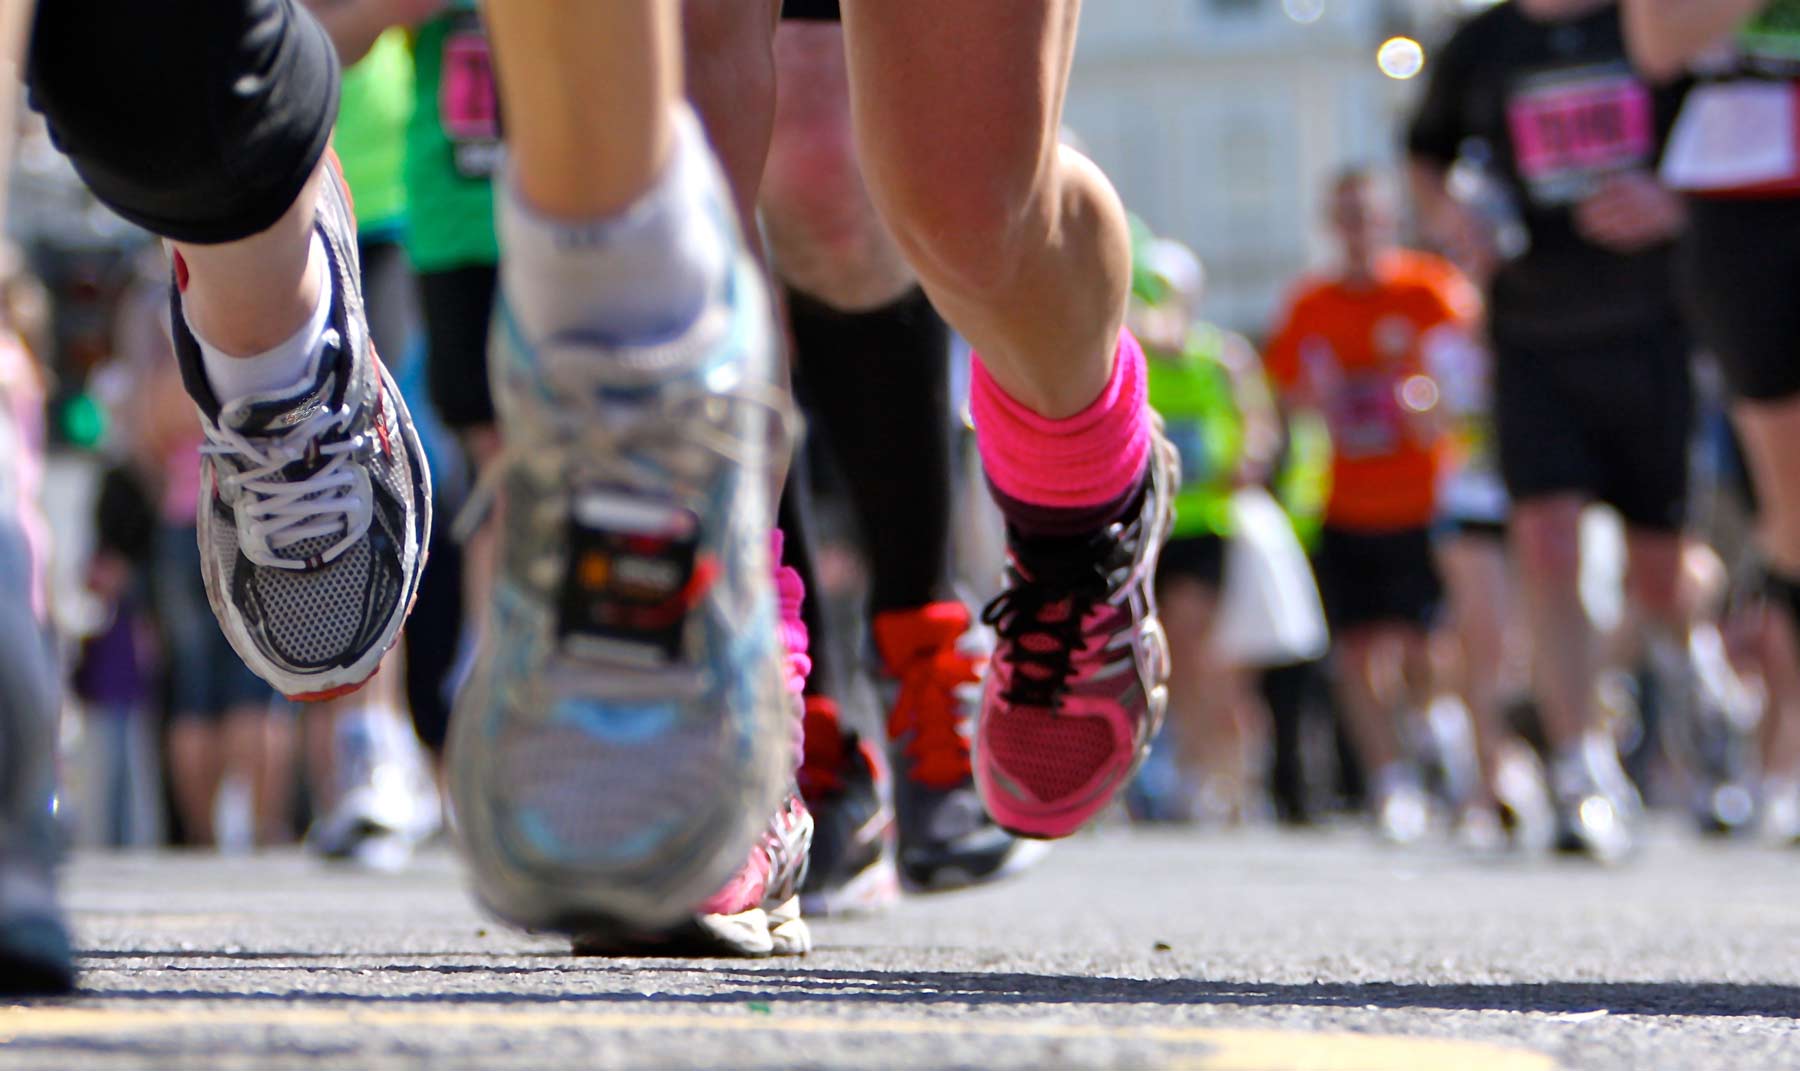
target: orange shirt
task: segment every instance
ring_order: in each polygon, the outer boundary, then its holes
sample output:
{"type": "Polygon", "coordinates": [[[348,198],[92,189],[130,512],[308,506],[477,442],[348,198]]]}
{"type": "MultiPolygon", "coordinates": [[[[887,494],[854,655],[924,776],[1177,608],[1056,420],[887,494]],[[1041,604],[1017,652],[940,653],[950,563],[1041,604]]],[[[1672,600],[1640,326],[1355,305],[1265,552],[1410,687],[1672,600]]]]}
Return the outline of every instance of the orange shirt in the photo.
{"type": "Polygon", "coordinates": [[[1439,394],[1427,375],[1424,348],[1433,331],[1467,326],[1476,306],[1471,291],[1449,284],[1461,277],[1440,258],[1405,251],[1384,257],[1373,285],[1353,287],[1337,279],[1303,281],[1293,296],[1265,355],[1268,375],[1287,397],[1322,412],[1330,429],[1333,449],[1332,487],[1324,519],[1330,526],[1357,531],[1385,531],[1426,526],[1434,520],[1441,436],[1432,413],[1439,394]]]}

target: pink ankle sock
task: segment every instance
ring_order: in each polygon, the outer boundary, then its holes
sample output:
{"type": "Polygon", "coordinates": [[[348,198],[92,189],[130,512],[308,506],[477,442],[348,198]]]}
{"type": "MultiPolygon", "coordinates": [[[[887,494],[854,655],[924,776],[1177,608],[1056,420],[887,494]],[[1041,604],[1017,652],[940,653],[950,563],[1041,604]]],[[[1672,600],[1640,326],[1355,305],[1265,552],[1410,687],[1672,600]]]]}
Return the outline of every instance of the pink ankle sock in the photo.
{"type": "Polygon", "coordinates": [[[1130,333],[1122,330],[1111,377],[1098,398],[1082,412],[1061,420],[1045,418],[1003,392],[976,355],[972,363],[971,407],[985,472],[1000,508],[1010,524],[1028,534],[1048,536],[1079,535],[1114,521],[1131,506],[1144,479],[1151,442],[1151,419],[1147,399],[1147,375],[1142,350],[1130,333]]]}
{"type": "MultiPolygon", "coordinates": [[[[781,563],[785,535],[779,528],[772,532],[771,551],[779,613],[777,632],[785,653],[786,680],[788,691],[797,697],[803,694],[811,666],[809,654],[809,635],[801,613],[806,590],[796,569],[781,563]]],[[[803,727],[801,719],[794,724],[796,769],[803,758],[803,727]]],[[[804,708],[796,701],[797,712],[804,708]]]]}

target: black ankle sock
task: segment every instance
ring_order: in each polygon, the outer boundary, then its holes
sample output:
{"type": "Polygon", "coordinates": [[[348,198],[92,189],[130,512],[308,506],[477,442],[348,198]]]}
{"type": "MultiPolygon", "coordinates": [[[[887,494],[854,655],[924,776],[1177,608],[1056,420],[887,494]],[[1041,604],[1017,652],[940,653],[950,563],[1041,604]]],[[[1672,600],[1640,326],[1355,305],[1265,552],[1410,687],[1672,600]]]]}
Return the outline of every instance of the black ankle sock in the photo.
{"type": "Polygon", "coordinates": [[[865,312],[843,313],[799,293],[790,293],[789,306],[799,390],[810,419],[839,465],[858,520],[871,569],[870,613],[921,606],[941,596],[946,578],[951,534],[951,415],[948,398],[949,329],[917,288],[892,304],[865,312]]]}

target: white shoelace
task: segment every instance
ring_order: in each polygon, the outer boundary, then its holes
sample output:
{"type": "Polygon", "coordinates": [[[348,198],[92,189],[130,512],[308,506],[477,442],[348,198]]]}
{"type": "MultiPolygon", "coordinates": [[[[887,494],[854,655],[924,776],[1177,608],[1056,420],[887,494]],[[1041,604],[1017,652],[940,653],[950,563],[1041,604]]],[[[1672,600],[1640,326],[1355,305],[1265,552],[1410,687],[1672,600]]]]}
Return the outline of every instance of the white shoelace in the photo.
{"type": "Polygon", "coordinates": [[[293,570],[306,569],[308,561],[280,557],[275,552],[309,539],[341,533],[341,537],[319,557],[329,562],[351,547],[366,533],[371,522],[371,504],[356,492],[363,481],[351,458],[364,447],[363,435],[320,446],[317,441],[330,431],[347,427],[352,418],[351,410],[322,408],[281,436],[249,438],[222,423],[205,428],[208,442],[201,447],[201,454],[233,459],[238,467],[221,479],[221,487],[229,496],[246,495],[248,500],[237,507],[249,523],[238,528],[240,546],[248,560],[264,566],[293,570]],[[317,471],[303,480],[288,480],[281,475],[284,468],[311,455],[326,459],[317,471]]]}
{"type": "MultiPolygon", "coordinates": [[[[597,402],[583,407],[578,441],[584,477],[616,480],[626,486],[656,486],[665,482],[669,472],[693,477],[718,459],[745,465],[752,447],[725,429],[731,406],[764,407],[773,417],[774,432],[767,444],[771,457],[780,457],[798,437],[800,418],[786,392],[769,384],[744,384],[723,393],[695,383],[673,386],[654,403],[657,411],[643,415],[621,428],[608,428],[608,419],[597,402]],[[654,454],[656,465],[644,459],[654,454]]],[[[514,464],[548,461],[542,440],[515,437],[507,440],[473,489],[453,528],[453,536],[463,542],[478,528],[491,509],[505,474],[514,464]]]]}

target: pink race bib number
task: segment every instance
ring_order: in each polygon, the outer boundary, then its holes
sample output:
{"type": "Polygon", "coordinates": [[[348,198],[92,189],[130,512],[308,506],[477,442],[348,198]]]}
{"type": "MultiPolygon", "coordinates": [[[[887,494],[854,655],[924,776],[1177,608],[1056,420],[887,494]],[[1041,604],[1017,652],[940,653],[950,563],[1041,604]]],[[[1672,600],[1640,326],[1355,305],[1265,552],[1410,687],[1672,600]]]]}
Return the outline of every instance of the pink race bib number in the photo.
{"type": "Polygon", "coordinates": [[[1364,460],[1389,456],[1398,451],[1404,434],[1403,419],[1395,395],[1395,384],[1390,374],[1375,372],[1365,372],[1349,376],[1338,403],[1328,415],[1334,447],[1339,456],[1347,460],[1364,460]]]}
{"type": "Polygon", "coordinates": [[[1589,195],[1596,179],[1612,173],[1648,167],[1654,153],[1654,134],[1651,96],[1647,88],[1628,73],[1611,65],[1560,72],[1527,80],[1517,87],[1508,105],[1508,122],[1518,169],[1535,202],[1544,205],[1570,204],[1589,195]]]}
{"type": "Polygon", "coordinates": [[[489,47],[485,36],[477,32],[456,33],[447,39],[444,47],[440,104],[443,128],[455,140],[489,139],[498,138],[498,106],[489,47]]]}

